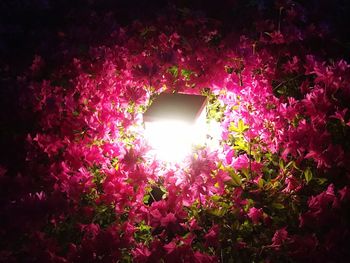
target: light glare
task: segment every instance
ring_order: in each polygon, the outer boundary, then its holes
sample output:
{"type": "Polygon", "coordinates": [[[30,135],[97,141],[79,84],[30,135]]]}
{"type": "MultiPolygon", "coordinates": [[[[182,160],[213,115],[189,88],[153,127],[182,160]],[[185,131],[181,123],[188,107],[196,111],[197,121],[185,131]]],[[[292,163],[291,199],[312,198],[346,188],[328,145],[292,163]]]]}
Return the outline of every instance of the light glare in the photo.
{"type": "Polygon", "coordinates": [[[172,162],[176,162],[180,161],[190,153],[192,149],[192,145],[200,143],[201,137],[196,128],[196,125],[190,125],[184,122],[178,121],[159,121],[157,122],[147,122],[146,125],[145,135],[148,142],[152,148],[157,158],[166,161],[172,162]]]}
{"type": "Polygon", "coordinates": [[[220,123],[211,120],[208,124],[206,120],[206,110],[204,109],[193,125],[182,121],[170,120],[157,121],[149,122],[145,122],[145,138],[151,147],[150,154],[155,156],[159,160],[174,163],[182,161],[186,156],[190,155],[194,146],[205,146],[214,151],[219,145],[221,134],[220,123]]]}

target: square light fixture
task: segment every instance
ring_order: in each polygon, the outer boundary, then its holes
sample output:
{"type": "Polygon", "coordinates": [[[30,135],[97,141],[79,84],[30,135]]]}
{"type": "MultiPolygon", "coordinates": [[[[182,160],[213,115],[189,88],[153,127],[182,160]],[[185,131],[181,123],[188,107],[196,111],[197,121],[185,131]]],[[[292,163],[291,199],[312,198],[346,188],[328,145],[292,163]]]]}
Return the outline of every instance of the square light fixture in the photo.
{"type": "Polygon", "coordinates": [[[204,143],[206,138],[206,104],[207,100],[205,96],[198,95],[161,93],[159,96],[157,96],[151,105],[143,115],[145,126],[145,135],[146,139],[152,148],[152,150],[158,159],[169,162],[177,162],[182,160],[191,153],[193,145],[200,145],[204,143]]]}

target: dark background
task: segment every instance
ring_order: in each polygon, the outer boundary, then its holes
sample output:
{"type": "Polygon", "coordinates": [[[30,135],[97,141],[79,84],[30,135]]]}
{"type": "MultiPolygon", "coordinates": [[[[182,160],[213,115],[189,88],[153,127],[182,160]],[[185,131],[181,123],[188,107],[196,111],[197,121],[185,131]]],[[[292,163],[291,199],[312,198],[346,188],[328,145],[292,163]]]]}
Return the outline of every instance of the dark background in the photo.
{"type": "MultiPolygon", "coordinates": [[[[84,19],[93,12],[100,18],[107,13],[112,13],[112,17],[115,23],[122,25],[126,25],[137,19],[144,20],[150,19],[163,12],[166,7],[174,6],[203,12],[207,17],[211,17],[222,21],[228,30],[249,24],[252,20],[253,9],[259,9],[267,17],[271,18],[274,7],[284,1],[262,0],[220,0],[216,1],[206,0],[177,0],[173,1],[139,0],[41,0],[0,0],[0,62],[16,67],[13,69],[17,73],[26,68],[31,61],[34,53],[43,53],[52,51],[59,40],[57,33],[79,25],[83,25],[90,19],[84,19]]],[[[348,46],[350,38],[349,16],[350,6],[350,1],[344,0],[308,0],[304,1],[293,1],[302,5],[307,11],[307,16],[310,22],[323,23],[341,43],[348,46]]]]}

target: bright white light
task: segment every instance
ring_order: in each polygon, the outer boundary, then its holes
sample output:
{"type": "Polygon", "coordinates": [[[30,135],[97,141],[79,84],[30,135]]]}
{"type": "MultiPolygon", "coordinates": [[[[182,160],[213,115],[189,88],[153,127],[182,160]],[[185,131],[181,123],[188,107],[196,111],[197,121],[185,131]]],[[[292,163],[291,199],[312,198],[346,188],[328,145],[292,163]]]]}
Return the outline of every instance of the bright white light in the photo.
{"type": "Polygon", "coordinates": [[[190,153],[191,149],[193,135],[191,130],[191,126],[184,124],[186,123],[171,121],[162,121],[160,122],[152,122],[146,123],[146,129],[145,134],[146,138],[153,150],[158,159],[166,161],[179,161],[185,156],[190,153]]]}
{"type": "Polygon", "coordinates": [[[219,148],[221,140],[222,129],[220,123],[214,120],[211,120],[210,122],[206,124],[206,129],[207,133],[206,134],[208,138],[207,139],[205,143],[207,147],[211,150],[215,150],[219,148]]]}
{"type": "Polygon", "coordinates": [[[172,163],[181,162],[186,156],[190,155],[193,149],[193,146],[205,146],[212,150],[219,148],[221,137],[221,124],[213,120],[207,123],[206,118],[206,110],[204,109],[193,125],[189,124],[185,122],[172,120],[148,122],[145,123],[145,137],[152,149],[150,153],[160,160],[172,163]]]}
{"type": "Polygon", "coordinates": [[[195,124],[189,124],[185,122],[172,120],[166,121],[145,122],[145,135],[146,139],[152,148],[154,154],[158,159],[169,162],[178,162],[182,160],[191,153],[193,145],[203,145],[205,141],[206,135],[205,110],[204,112],[197,120],[195,124]]]}

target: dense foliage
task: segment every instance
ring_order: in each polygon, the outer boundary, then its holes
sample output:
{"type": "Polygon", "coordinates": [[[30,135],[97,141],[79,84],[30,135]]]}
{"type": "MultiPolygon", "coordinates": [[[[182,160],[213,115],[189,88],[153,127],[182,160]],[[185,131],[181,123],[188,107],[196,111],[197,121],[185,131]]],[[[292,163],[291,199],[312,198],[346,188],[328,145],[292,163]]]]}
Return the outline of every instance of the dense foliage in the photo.
{"type": "Polygon", "coordinates": [[[21,98],[24,110],[35,116],[35,128],[26,138],[27,147],[25,170],[15,176],[9,175],[5,166],[0,169],[1,184],[11,190],[6,191],[7,202],[2,203],[1,219],[6,227],[1,229],[0,261],[53,262],[346,262],[349,257],[350,232],[348,227],[350,190],[349,186],[350,132],[350,65],[343,59],[330,60],[324,50],[314,48],[315,43],[327,37],[327,30],[320,25],[309,23],[301,6],[288,0],[276,5],[276,20],[254,18],[254,27],[242,32],[224,32],[220,23],[188,10],[175,10],[147,21],[136,21],[126,27],[115,27],[103,45],[71,47],[68,40],[77,34],[88,35],[85,31],[59,32],[63,40],[57,56],[65,62],[55,68],[37,54],[29,70],[18,78],[19,85],[26,89],[21,98]],[[143,136],[142,114],[158,94],[165,91],[206,95],[209,101],[207,119],[221,122],[221,141],[217,149],[200,146],[182,163],[167,165],[148,155],[149,147],[143,136]]]}

